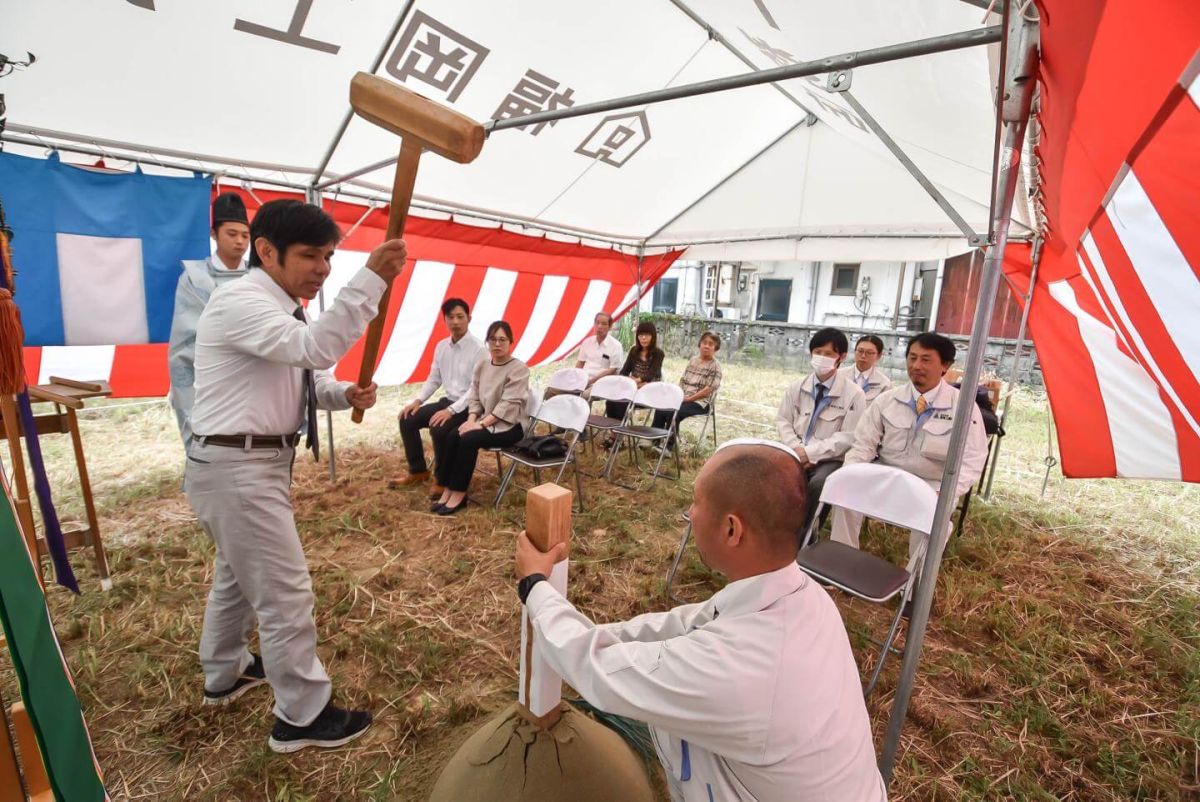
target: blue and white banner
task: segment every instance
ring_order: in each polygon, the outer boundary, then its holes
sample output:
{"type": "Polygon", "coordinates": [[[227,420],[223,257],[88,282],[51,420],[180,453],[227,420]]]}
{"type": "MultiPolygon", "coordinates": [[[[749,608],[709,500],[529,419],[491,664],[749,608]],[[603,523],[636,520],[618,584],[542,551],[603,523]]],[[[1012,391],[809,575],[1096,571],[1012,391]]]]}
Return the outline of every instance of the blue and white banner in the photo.
{"type": "Polygon", "coordinates": [[[13,236],[12,249],[16,275],[16,300],[21,311],[26,346],[89,345],[116,345],[166,342],[169,337],[175,290],[183,259],[205,259],[211,252],[209,234],[210,179],[204,177],[180,178],[101,170],[62,164],[56,152],[44,160],[0,152],[0,196],[13,236]]]}

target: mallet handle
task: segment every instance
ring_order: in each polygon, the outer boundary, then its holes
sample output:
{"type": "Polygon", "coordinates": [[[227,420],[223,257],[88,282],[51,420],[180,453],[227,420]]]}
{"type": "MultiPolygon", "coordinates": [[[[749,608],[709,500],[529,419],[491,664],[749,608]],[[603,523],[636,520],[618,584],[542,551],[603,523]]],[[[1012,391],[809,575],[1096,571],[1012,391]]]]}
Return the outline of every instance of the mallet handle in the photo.
{"type": "MultiPolygon", "coordinates": [[[[421,144],[414,137],[406,137],[402,142],[395,175],[385,241],[402,237],[404,230],[412,197],[422,149],[421,144]]],[[[380,299],[378,313],[368,326],[358,381],[359,387],[366,387],[371,383],[376,366],[391,293],[390,283],[380,299]]],[[[352,422],[361,423],[365,412],[357,408],[352,411],[352,422]]]]}

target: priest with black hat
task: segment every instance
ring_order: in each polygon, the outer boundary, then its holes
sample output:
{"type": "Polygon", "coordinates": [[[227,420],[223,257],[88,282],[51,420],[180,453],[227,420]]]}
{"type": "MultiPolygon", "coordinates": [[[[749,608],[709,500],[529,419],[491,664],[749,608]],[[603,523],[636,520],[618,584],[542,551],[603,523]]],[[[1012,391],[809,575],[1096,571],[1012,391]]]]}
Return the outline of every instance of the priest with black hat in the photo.
{"type": "Polygon", "coordinates": [[[171,388],[169,397],[185,447],[191,434],[190,417],[194,400],[194,364],[197,323],[214,289],[219,285],[245,275],[249,267],[244,258],[250,242],[250,231],[246,207],[241,197],[235,193],[228,192],[218,195],[212,205],[212,236],[216,244],[216,253],[204,260],[182,260],[183,271],[177,285],[168,354],[168,360],[171,388]]]}

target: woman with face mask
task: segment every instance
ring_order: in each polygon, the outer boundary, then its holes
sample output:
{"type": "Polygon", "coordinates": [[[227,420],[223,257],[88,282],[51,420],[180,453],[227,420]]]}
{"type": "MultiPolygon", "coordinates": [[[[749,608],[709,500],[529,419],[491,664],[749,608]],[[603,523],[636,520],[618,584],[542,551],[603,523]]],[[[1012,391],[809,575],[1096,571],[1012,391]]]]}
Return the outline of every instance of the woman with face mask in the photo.
{"type": "Polygon", "coordinates": [[[849,351],[846,334],[835,328],[822,328],[815,333],[809,343],[811,374],[790,386],[781,403],[776,422],[780,440],[795,452],[804,466],[808,487],[807,501],[802,532],[806,530],[818,503],[825,479],[841,465],[845,454],[853,444],[854,429],[866,406],[863,390],[837,370],[849,351]]]}

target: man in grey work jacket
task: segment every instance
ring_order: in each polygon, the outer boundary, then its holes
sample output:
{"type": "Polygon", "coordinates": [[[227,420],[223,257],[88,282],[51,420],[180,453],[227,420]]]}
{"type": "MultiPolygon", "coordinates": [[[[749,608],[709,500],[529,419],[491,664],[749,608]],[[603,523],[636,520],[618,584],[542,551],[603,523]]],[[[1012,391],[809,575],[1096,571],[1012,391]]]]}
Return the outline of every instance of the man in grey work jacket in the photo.
{"type": "Polygon", "coordinates": [[[848,353],[848,339],[843,331],[830,327],[816,331],[809,342],[811,374],[788,388],[779,409],[776,426],[781,442],[794,451],[804,467],[807,484],[806,506],[801,532],[806,531],[818,504],[825,480],[843,464],[843,456],[853,443],[855,428],[866,406],[863,391],[837,369],[848,353]]]}
{"type": "Polygon", "coordinates": [[[201,524],[216,544],[212,586],[205,612],[199,652],[205,676],[204,703],[226,705],[265,680],[274,690],[276,719],[268,745],[277,752],[293,752],[309,746],[337,747],[361,735],[372,721],[369,712],[342,709],[332,702],[331,682],[316,652],[317,633],[313,617],[314,595],[290,500],[291,473],[302,425],[306,425],[306,446],[317,454],[316,409],[370,408],[376,402],[376,387],[337,381],[328,371],[363,333],[377,311],[381,295],[405,263],[404,241],[392,240],[377,248],[318,319],[310,323],[300,301],[313,300],[330,272],[330,260],[341,235],[335,222],[319,208],[293,200],[270,201],[259,210],[251,228],[253,249],[249,274],[216,290],[200,319],[196,339],[196,395],[184,488],[201,524]],[[262,659],[247,650],[249,635],[257,621],[262,659]]]}
{"type": "Polygon", "coordinates": [[[243,257],[249,245],[250,233],[246,208],[241,197],[234,193],[222,193],[213,201],[211,233],[216,245],[215,254],[204,260],[182,260],[183,271],[177,284],[168,353],[168,364],[171,383],[169,398],[185,448],[191,431],[189,419],[194,401],[194,370],[196,325],[214,289],[227,282],[245,276],[248,267],[243,257]]]}
{"type": "MultiPolygon", "coordinates": [[[[907,346],[906,357],[909,382],[882,394],[868,408],[855,430],[854,443],[846,455],[845,464],[875,462],[901,468],[926,480],[935,491],[939,490],[946,460],[959,390],[945,382],[944,375],[954,363],[956,354],[954,343],[943,335],[926,332],[913,338],[907,346]]],[[[987,455],[987,437],[978,405],[972,404],[965,448],[955,490],[957,500],[980,478],[987,455]]],[[[832,539],[858,548],[862,514],[839,509],[834,512],[832,539]]],[[[910,557],[915,551],[924,535],[915,532],[910,535],[910,557]]],[[[934,546],[943,549],[949,529],[942,533],[935,533],[934,546]]]]}

